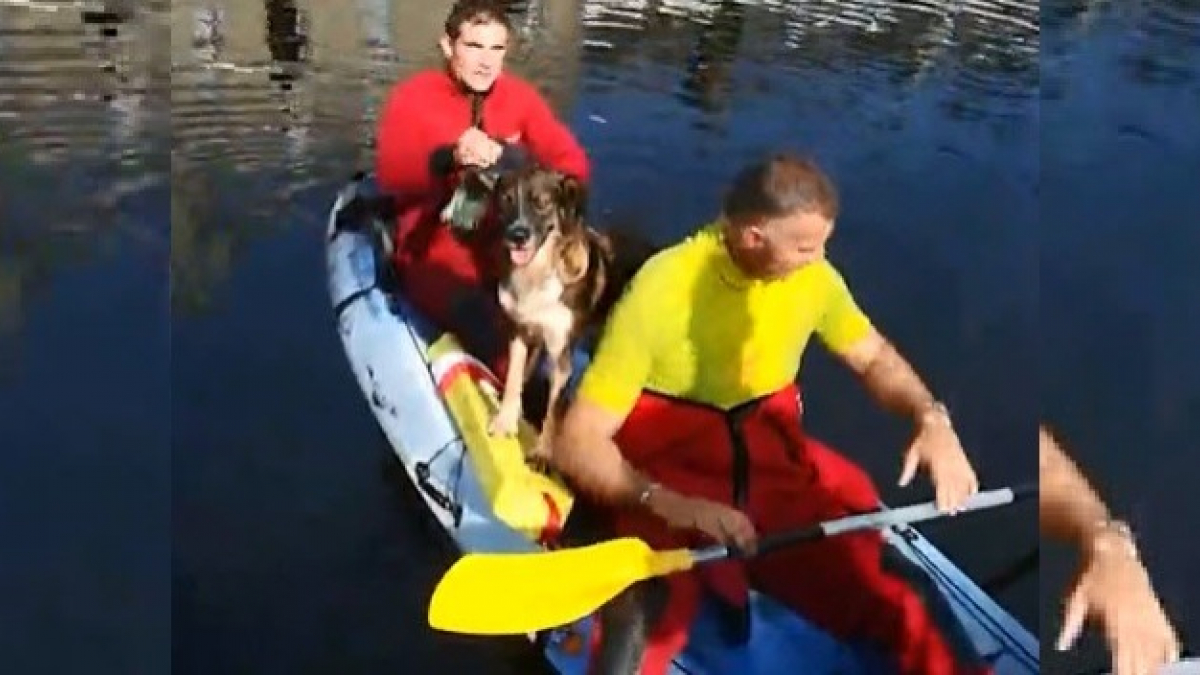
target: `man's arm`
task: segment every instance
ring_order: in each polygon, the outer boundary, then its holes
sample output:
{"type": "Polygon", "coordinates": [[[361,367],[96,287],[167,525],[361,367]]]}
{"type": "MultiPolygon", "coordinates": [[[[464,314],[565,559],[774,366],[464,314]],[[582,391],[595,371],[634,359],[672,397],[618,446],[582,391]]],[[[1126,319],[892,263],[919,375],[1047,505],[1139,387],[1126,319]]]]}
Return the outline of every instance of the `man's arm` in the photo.
{"type": "Polygon", "coordinates": [[[752,551],[756,543],[755,527],[744,513],[719,503],[695,498],[656,484],[628,464],[614,439],[650,378],[654,356],[673,346],[656,339],[663,334],[654,318],[662,316],[661,294],[655,283],[671,283],[670,272],[651,260],[638,274],[608,320],[595,357],[584,374],[573,401],[559,429],[551,454],[553,463],[581,491],[610,506],[643,508],[670,528],[698,531],[717,541],[752,551]]]}
{"type": "Polygon", "coordinates": [[[911,418],[919,424],[924,421],[929,413],[937,411],[935,398],[914,370],[887,339],[882,336],[858,305],[841,275],[832,264],[828,264],[828,292],[825,309],[818,327],[818,334],[828,348],[846,365],[857,374],[870,394],[888,411],[911,418]]]}
{"type": "Polygon", "coordinates": [[[1042,532],[1051,538],[1078,545],[1081,549],[1087,547],[1098,528],[1108,521],[1110,514],[1097,493],[1074,463],[1066,454],[1044,426],[1039,426],[1039,472],[1040,494],[1039,525],[1042,532]]]}
{"type": "Polygon", "coordinates": [[[581,396],[573,401],[561,425],[553,453],[554,463],[579,489],[605,504],[618,505],[637,504],[651,483],[626,462],[613,439],[625,419],[581,396]]]}
{"type": "Polygon", "coordinates": [[[1057,650],[1066,651],[1074,644],[1089,618],[1097,620],[1107,641],[1117,672],[1151,673],[1179,658],[1180,641],[1155,591],[1128,530],[1110,519],[1109,511],[1082,473],[1044,426],[1039,426],[1040,529],[1044,536],[1072,544],[1082,559],[1081,571],[1066,596],[1063,622],[1056,644],[1057,650]]]}
{"type": "Polygon", "coordinates": [[[435,185],[434,174],[431,168],[437,148],[434,140],[435,130],[424,113],[423,100],[424,78],[419,75],[393,87],[382,110],[377,127],[376,159],[375,168],[377,180],[383,191],[404,194],[423,194],[435,185]]]}
{"type": "Polygon", "coordinates": [[[642,268],[630,283],[624,295],[615,305],[606,323],[594,356],[581,378],[577,390],[560,426],[551,454],[554,465],[580,489],[604,503],[623,504],[638,501],[649,483],[626,463],[614,439],[642,391],[650,372],[654,350],[654,316],[657,310],[654,285],[658,268],[652,261],[642,268]]]}
{"type": "Polygon", "coordinates": [[[533,85],[525,84],[527,91],[525,95],[529,98],[529,110],[523,129],[524,141],[533,155],[546,165],[560,172],[574,176],[582,182],[587,183],[590,179],[590,163],[585,151],[568,126],[558,118],[545,99],[533,85]]]}
{"type": "Polygon", "coordinates": [[[744,513],[719,503],[691,497],[653,483],[627,463],[613,439],[625,418],[582,396],[574,401],[562,425],[552,456],[557,467],[572,480],[577,488],[609,506],[642,508],[659,519],[669,528],[696,531],[707,535],[715,541],[735,546],[752,553],[758,538],[754,525],[744,513]]]}
{"type": "Polygon", "coordinates": [[[906,416],[919,423],[931,412],[935,412],[937,400],[911,366],[898,352],[893,345],[872,327],[865,336],[837,353],[843,362],[858,375],[869,393],[886,409],[894,413],[906,416]]]}
{"type": "Polygon", "coordinates": [[[818,331],[826,345],[857,374],[867,390],[885,409],[913,419],[916,434],[905,452],[898,485],[907,486],[920,468],[924,467],[935,487],[939,510],[954,512],[965,500],[978,491],[978,480],[954,431],[947,412],[893,345],[878,332],[856,304],[844,283],[834,270],[832,292],[818,331]]]}

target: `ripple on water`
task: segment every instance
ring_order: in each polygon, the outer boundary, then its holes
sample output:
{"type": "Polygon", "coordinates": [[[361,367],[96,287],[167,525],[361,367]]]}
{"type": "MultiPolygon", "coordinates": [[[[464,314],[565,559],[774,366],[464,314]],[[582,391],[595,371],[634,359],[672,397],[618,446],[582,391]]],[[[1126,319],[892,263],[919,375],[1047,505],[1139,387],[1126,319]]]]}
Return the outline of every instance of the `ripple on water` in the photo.
{"type": "Polygon", "coordinates": [[[1200,50],[1200,2],[1160,2],[1135,4],[1129,11],[1132,15],[1132,29],[1129,33],[1129,50],[1120,60],[1128,74],[1138,81],[1168,87],[1190,88],[1194,92],[1200,91],[1200,61],[1196,58],[1200,50]]]}
{"type": "Polygon", "coordinates": [[[82,210],[97,204],[111,205],[161,182],[166,169],[167,111],[164,98],[167,73],[154,49],[166,46],[166,25],[151,19],[166,3],[148,3],[141,11],[106,9],[103,3],[6,2],[0,3],[0,136],[6,138],[4,152],[14,161],[26,161],[48,170],[104,176],[88,192],[57,195],[55,207],[67,207],[66,200],[82,210]]]}

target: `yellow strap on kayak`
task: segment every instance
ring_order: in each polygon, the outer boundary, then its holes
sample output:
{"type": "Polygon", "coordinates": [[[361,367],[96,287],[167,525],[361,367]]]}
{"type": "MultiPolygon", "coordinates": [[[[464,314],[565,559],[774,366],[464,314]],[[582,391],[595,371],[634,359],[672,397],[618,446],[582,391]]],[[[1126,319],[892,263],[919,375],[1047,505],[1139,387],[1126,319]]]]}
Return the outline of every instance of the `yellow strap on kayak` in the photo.
{"type": "Polygon", "coordinates": [[[511,438],[491,436],[487,428],[499,405],[499,383],[486,365],[464,351],[451,334],[445,334],[429,348],[429,358],[435,381],[452,418],[461,432],[471,464],[495,517],[532,541],[538,541],[544,536],[554,536],[564,523],[573,506],[573,496],[563,482],[530,468],[525,459],[523,449],[536,442],[537,433],[526,421],[521,420],[517,436],[511,438]]]}
{"type": "Polygon", "coordinates": [[[499,553],[471,553],[460,558],[440,581],[433,594],[428,611],[429,625],[444,631],[482,635],[519,635],[565,625],[587,616],[633,583],[646,579],[688,569],[694,564],[691,551],[684,549],[654,551],[638,538],[625,537],[590,546],[527,554],[499,553]]]}

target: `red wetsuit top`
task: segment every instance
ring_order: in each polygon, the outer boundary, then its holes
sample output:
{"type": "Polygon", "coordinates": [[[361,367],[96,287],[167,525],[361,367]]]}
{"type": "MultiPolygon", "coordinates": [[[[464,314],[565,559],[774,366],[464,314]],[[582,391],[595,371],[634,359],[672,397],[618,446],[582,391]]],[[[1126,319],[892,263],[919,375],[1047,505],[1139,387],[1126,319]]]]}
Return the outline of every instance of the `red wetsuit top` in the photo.
{"type": "MultiPolygon", "coordinates": [[[[486,222],[466,241],[458,239],[440,220],[440,212],[454,189],[454,175],[449,165],[450,150],[464,131],[472,124],[472,97],[443,69],[430,69],[396,85],[384,105],[379,121],[376,172],[381,189],[397,197],[396,249],[394,260],[407,297],[440,326],[454,330],[455,305],[463,292],[489,288],[496,278],[500,234],[486,222]]],[[[559,120],[534,85],[504,72],[483,99],[480,128],[492,138],[503,143],[522,145],[537,162],[586,181],[590,178],[587,155],[566,125],[559,120]]]]}

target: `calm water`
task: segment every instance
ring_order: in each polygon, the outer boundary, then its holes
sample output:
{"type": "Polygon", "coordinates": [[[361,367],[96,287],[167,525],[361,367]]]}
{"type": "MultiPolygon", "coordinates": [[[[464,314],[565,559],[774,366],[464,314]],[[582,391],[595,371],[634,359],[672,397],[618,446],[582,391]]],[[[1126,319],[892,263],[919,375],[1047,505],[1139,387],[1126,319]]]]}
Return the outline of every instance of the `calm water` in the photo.
{"type": "MultiPolygon", "coordinates": [[[[1190,639],[1193,651],[1200,647],[1200,543],[1185,533],[1200,513],[1191,496],[1192,476],[1200,467],[1200,360],[1189,355],[1200,339],[1200,313],[1195,295],[1200,282],[1191,254],[1200,246],[1200,193],[1196,177],[1200,170],[1200,2],[1133,2],[1093,8],[1079,2],[1043,6],[1041,135],[1042,139],[1041,333],[1042,409],[1074,446],[1118,511],[1128,516],[1139,530],[1150,568],[1170,610],[1190,639]]],[[[1052,596],[1073,571],[1067,558],[1042,556],[1043,630],[1059,627],[1052,596]]],[[[1068,663],[1089,665],[1097,662],[1083,656],[1068,663]]],[[[1047,658],[1044,669],[1060,664],[1047,658]]]]}
{"type": "MultiPolygon", "coordinates": [[[[350,172],[371,162],[374,116],[395,79],[438,60],[434,44],[449,1],[61,3],[0,0],[0,438],[0,525],[8,555],[0,556],[0,655],[24,672],[164,673],[173,655],[175,672],[530,672],[531,664],[520,644],[435,637],[424,626],[424,601],[451,556],[432,541],[343,359],[327,305],[319,230],[332,193],[350,172]]],[[[1200,7],[1175,2],[1045,8],[1012,0],[965,3],[788,3],[542,2],[513,6],[522,38],[512,66],[541,86],[590,151],[596,166],[596,211],[604,220],[637,224],[665,243],[709,219],[736,165],[773,146],[815,153],[840,183],[846,207],[833,252],[862,303],[951,405],[985,484],[999,485],[1034,476],[1033,423],[1043,413],[1060,425],[1121,510],[1132,513],[1177,617],[1200,632],[1200,591],[1186,585],[1200,551],[1166,521],[1194,514],[1179,476],[1200,465],[1191,445],[1200,406],[1200,368],[1188,353],[1200,330],[1187,290],[1197,285],[1184,260],[1196,244],[1199,115],[1197,59],[1200,7]]],[[[905,428],[877,411],[849,376],[815,352],[805,372],[811,427],[868,467],[891,502],[922,499],[928,488],[895,489],[905,428]]],[[[988,580],[1037,545],[1031,508],[928,527],[929,535],[977,579],[988,580]]],[[[1039,604],[1037,577],[1030,574],[998,591],[999,600],[1030,626],[1057,628],[1052,597],[1039,604]]],[[[1042,588],[1070,572],[1062,560],[1047,555],[1042,588]]],[[[1071,661],[1074,667],[1097,667],[1101,654],[1092,648],[1071,661]]]]}
{"type": "Polygon", "coordinates": [[[140,17],[130,23],[94,8],[57,11],[49,4],[15,7],[0,1],[0,440],[0,598],[0,658],[5,671],[32,673],[162,673],[169,662],[170,538],[170,320],[166,258],[169,252],[169,121],[166,96],[167,64],[151,52],[164,53],[169,36],[166,20],[140,17]]]}

